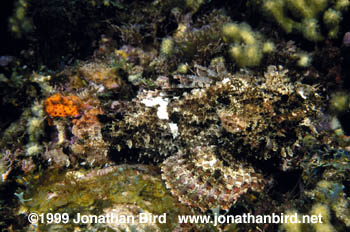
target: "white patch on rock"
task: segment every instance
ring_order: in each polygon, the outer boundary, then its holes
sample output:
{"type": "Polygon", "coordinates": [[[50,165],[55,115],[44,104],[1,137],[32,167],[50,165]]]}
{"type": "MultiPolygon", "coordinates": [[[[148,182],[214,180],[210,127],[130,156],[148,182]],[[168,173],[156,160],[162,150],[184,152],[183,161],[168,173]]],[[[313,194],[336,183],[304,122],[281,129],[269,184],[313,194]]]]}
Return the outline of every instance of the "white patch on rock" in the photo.
{"type": "Polygon", "coordinates": [[[230,80],[229,78],[224,78],[222,81],[223,84],[225,84],[231,81],[230,80]]]}
{"type": "Polygon", "coordinates": [[[176,138],[178,135],[178,127],[176,123],[169,123],[169,125],[171,132],[173,136],[173,138],[176,138]]]}
{"type": "Polygon", "coordinates": [[[145,107],[151,107],[158,106],[157,115],[159,119],[163,119],[168,120],[169,118],[167,110],[168,100],[167,98],[159,97],[153,97],[155,98],[151,98],[143,99],[141,102],[147,106],[145,107]]]}

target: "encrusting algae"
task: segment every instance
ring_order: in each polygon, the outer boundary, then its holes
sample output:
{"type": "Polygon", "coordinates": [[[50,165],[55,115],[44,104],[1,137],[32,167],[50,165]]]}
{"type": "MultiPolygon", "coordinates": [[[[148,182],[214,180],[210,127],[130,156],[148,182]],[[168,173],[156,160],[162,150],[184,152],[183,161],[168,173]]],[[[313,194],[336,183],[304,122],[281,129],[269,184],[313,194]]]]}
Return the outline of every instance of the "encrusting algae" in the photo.
{"type": "MultiPolygon", "coordinates": [[[[19,213],[26,211],[34,212],[39,214],[44,213],[65,213],[69,214],[71,218],[70,223],[60,225],[60,230],[72,230],[77,227],[83,230],[94,228],[102,229],[111,228],[117,231],[129,230],[134,226],[139,231],[143,230],[150,231],[171,231],[177,227],[181,228],[181,225],[177,225],[175,218],[180,214],[190,213],[189,209],[177,203],[165,188],[158,173],[159,171],[156,167],[148,166],[139,166],[121,165],[87,171],[86,170],[72,171],[60,173],[54,171],[46,173],[30,182],[30,188],[24,194],[25,199],[30,199],[23,204],[19,210],[19,213]],[[99,224],[72,223],[73,218],[76,218],[77,214],[85,215],[107,215],[107,213],[118,213],[123,214],[137,216],[141,213],[151,213],[155,215],[161,215],[166,212],[168,223],[164,224],[152,223],[139,223],[136,219],[134,224],[132,223],[114,222],[99,224]]],[[[47,231],[58,225],[42,224],[37,225],[38,231],[47,231]]]]}

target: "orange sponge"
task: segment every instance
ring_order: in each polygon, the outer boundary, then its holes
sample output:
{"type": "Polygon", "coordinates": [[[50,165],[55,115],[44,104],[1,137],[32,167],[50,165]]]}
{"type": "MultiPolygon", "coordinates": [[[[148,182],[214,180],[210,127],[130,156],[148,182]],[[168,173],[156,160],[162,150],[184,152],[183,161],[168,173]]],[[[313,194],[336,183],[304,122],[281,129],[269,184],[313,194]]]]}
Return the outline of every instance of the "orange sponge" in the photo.
{"type": "Polygon", "coordinates": [[[76,96],[70,95],[72,96],[64,96],[58,93],[49,97],[45,100],[44,105],[46,113],[52,117],[75,117],[79,116],[79,109],[80,111],[83,105],[80,99],[76,96]]]}

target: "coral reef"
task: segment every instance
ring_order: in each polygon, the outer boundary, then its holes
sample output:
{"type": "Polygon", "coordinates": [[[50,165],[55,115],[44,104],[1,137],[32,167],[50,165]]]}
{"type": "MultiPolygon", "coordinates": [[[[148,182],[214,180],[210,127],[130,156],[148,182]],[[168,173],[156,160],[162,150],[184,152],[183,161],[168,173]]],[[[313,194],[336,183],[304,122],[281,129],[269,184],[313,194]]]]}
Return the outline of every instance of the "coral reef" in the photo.
{"type": "MultiPolygon", "coordinates": [[[[221,11],[216,11],[214,10],[208,15],[199,19],[197,23],[192,23],[192,14],[187,14],[177,19],[179,25],[173,35],[173,39],[175,43],[173,48],[177,50],[177,52],[173,54],[181,54],[187,57],[195,57],[204,60],[204,58],[209,57],[214,54],[218,52],[222,49],[222,45],[220,42],[220,33],[222,25],[226,22],[230,21],[230,18],[221,11]]],[[[178,15],[174,11],[173,14],[178,15]]]]}
{"type": "Polygon", "coordinates": [[[319,41],[325,38],[335,38],[338,36],[339,28],[339,24],[342,18],[342,12],[346,11],[350,4],[349,1],[340,0],[334,1],[321,0],[319,1],[309,1],[299,0],[295,1],[283,0],[265,0],[262,5],[264,10],[273,17],[280,26],[288,33],[295,31],[302,33],[305,38],[311,41],[319,41]],[[321,21],[328,31],[328,35],[324,37],[321,33],[320,26],[321,21]]]}
{"type": "Polygon", "coordinates": [[[336,94],[335,92],[330,101],[330,107],[332,111],[338,114],[340,114],[345,112],[348,110],[349,110],[350,105],[349,98],[348,94],[343,92],[337,92],[336,94]]]}
{"type": "Polygon", "coordinates": [[[327,149],[327,150],[321,152],[324,154],[317,153],[307,157],[304,162],[304,167],[303,180],[306,186],[315,186],[311,189],[307,189],[303,194],[303,202],[308,202],[309,209],[305,208],[309,211],[304,213],[315,215],[322,215],[322,223],[297,225],[299,224],[286,224],[282,226],[287,232],[294,231],[344,231],[350,226],[350,219],[349,215],[350,209],[349,200],[345,191],[345,186],[349,173],[349,152],[342,150],[327,149]],[[333,221],[341,221],[341,223],[337,223],[335,228],[333,221]],[[312,162],[308,159],[317,160],[317,161],[312,162]]]}
{"type": "Polygon", "coordinates": [[[271,42],[263,42],[263,37],[256,32],[253,32],[249,25],[244,23],[240,24],[230,23],[225,23],[222,28],[222,34],[223,40],[227,43],[233,43],[230,47],[229,52],[233,59],[237,62],[240,67],[247,66],[245,67],[255,66],[259,65],[264,53],[270,53],[274,51],[274,44],[271,42]]]}
{"type": "Polygon", "coordinates": [[[287,0],[241,1],[171,0],[141,1],[101,0],[49,1],[17,0],[3,17],[7,19],[12,33],[0,33],[15,39],[0,52],[0,108],[7,112],[0,114],[0,194],[6,196],[0,202],[0,230],[9,231],[274,231],[346,231],[350,229],[349,171],[350,131],[347,123],[349,115],[349,32],[347,21],[349,0],[287,0]],[[93,223],[63,224],[35,223],[30,226],[27,217],[32,213],[54,213],[107,215],[111,213],[139,218],[141,212],[167,216],[167,223],[93,223]],[[298,214],[297,218],[310,214],[321,214],[325,223],[301,224],[285,223],[281,225],[265,223],[249,224],[178,223],[177,215],[231,216],[246,213],[253,215],[298,214]],[[272,17],[287,33],[281,33],[269,21],[272,17]],[[294,32],[301,33],[307,40],[301,36],[288,34],[294,32]]]}
{"type": "Polygon", "coordinates": [[[15,34],[17,37],[21,37],[26,34],[33,31],[33,25],[30,17],[27,16],[28,6],[28,1],[24,0],[17,0],[15,4],[15,11],[12,16],[9,20],[10,28],[11,32],[15,34]]]}
{"type": "Polygon", "coordinates": [[[87,81],[96,83],[98,86],[98,84],[102,84],[104,88],[110,89],[121,88],[119,87],[123,85],[123,82],[116,72],[116,68],[106,66],[105,64],[101,63],[94,63],[96,62],[91,63],[83,64],[79,70],[81,74],[87,81]]]}

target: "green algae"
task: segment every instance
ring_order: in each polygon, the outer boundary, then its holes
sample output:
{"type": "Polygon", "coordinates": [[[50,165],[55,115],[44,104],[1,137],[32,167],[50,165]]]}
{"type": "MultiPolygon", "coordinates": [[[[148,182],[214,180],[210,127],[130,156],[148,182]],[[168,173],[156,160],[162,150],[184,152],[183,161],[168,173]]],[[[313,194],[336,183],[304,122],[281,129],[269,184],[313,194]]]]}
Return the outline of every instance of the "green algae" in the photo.
{"type": "MultiPolygon", "coordinates": [[[[145,212],[149,212],[155,215],[167,214],[167,223],[158,225],[161,231],[171,231],[176,225],[177,219],[177,215],[183,214],[189,210],[177,202],[166,189],[156,168],[149,166],[133,166],[117,166],[99,170],[89,171],[84,170],[63,172],[53,171],[48,171],[30,181],[30,188],[25,192],[24,197],[32,200],[24,202],[23,207],[19,210],[22,212],[39,213],[68,213],[72,219],[78,213],[84,214],[103,215],[105,209],[109,208],[132,205],[136,206],[145,212]]],[[[86,229],[87,225],[81,224],[77,225],[70,223],[61,226],[60,228],[71,229],[78,226],[86,229]]],[[[39,231],[46,231],[54,225],[40,224],[38,227],[39,231]]],[[[99,224],[97,227],[106,229],[106,226],[99,224]]]]}

